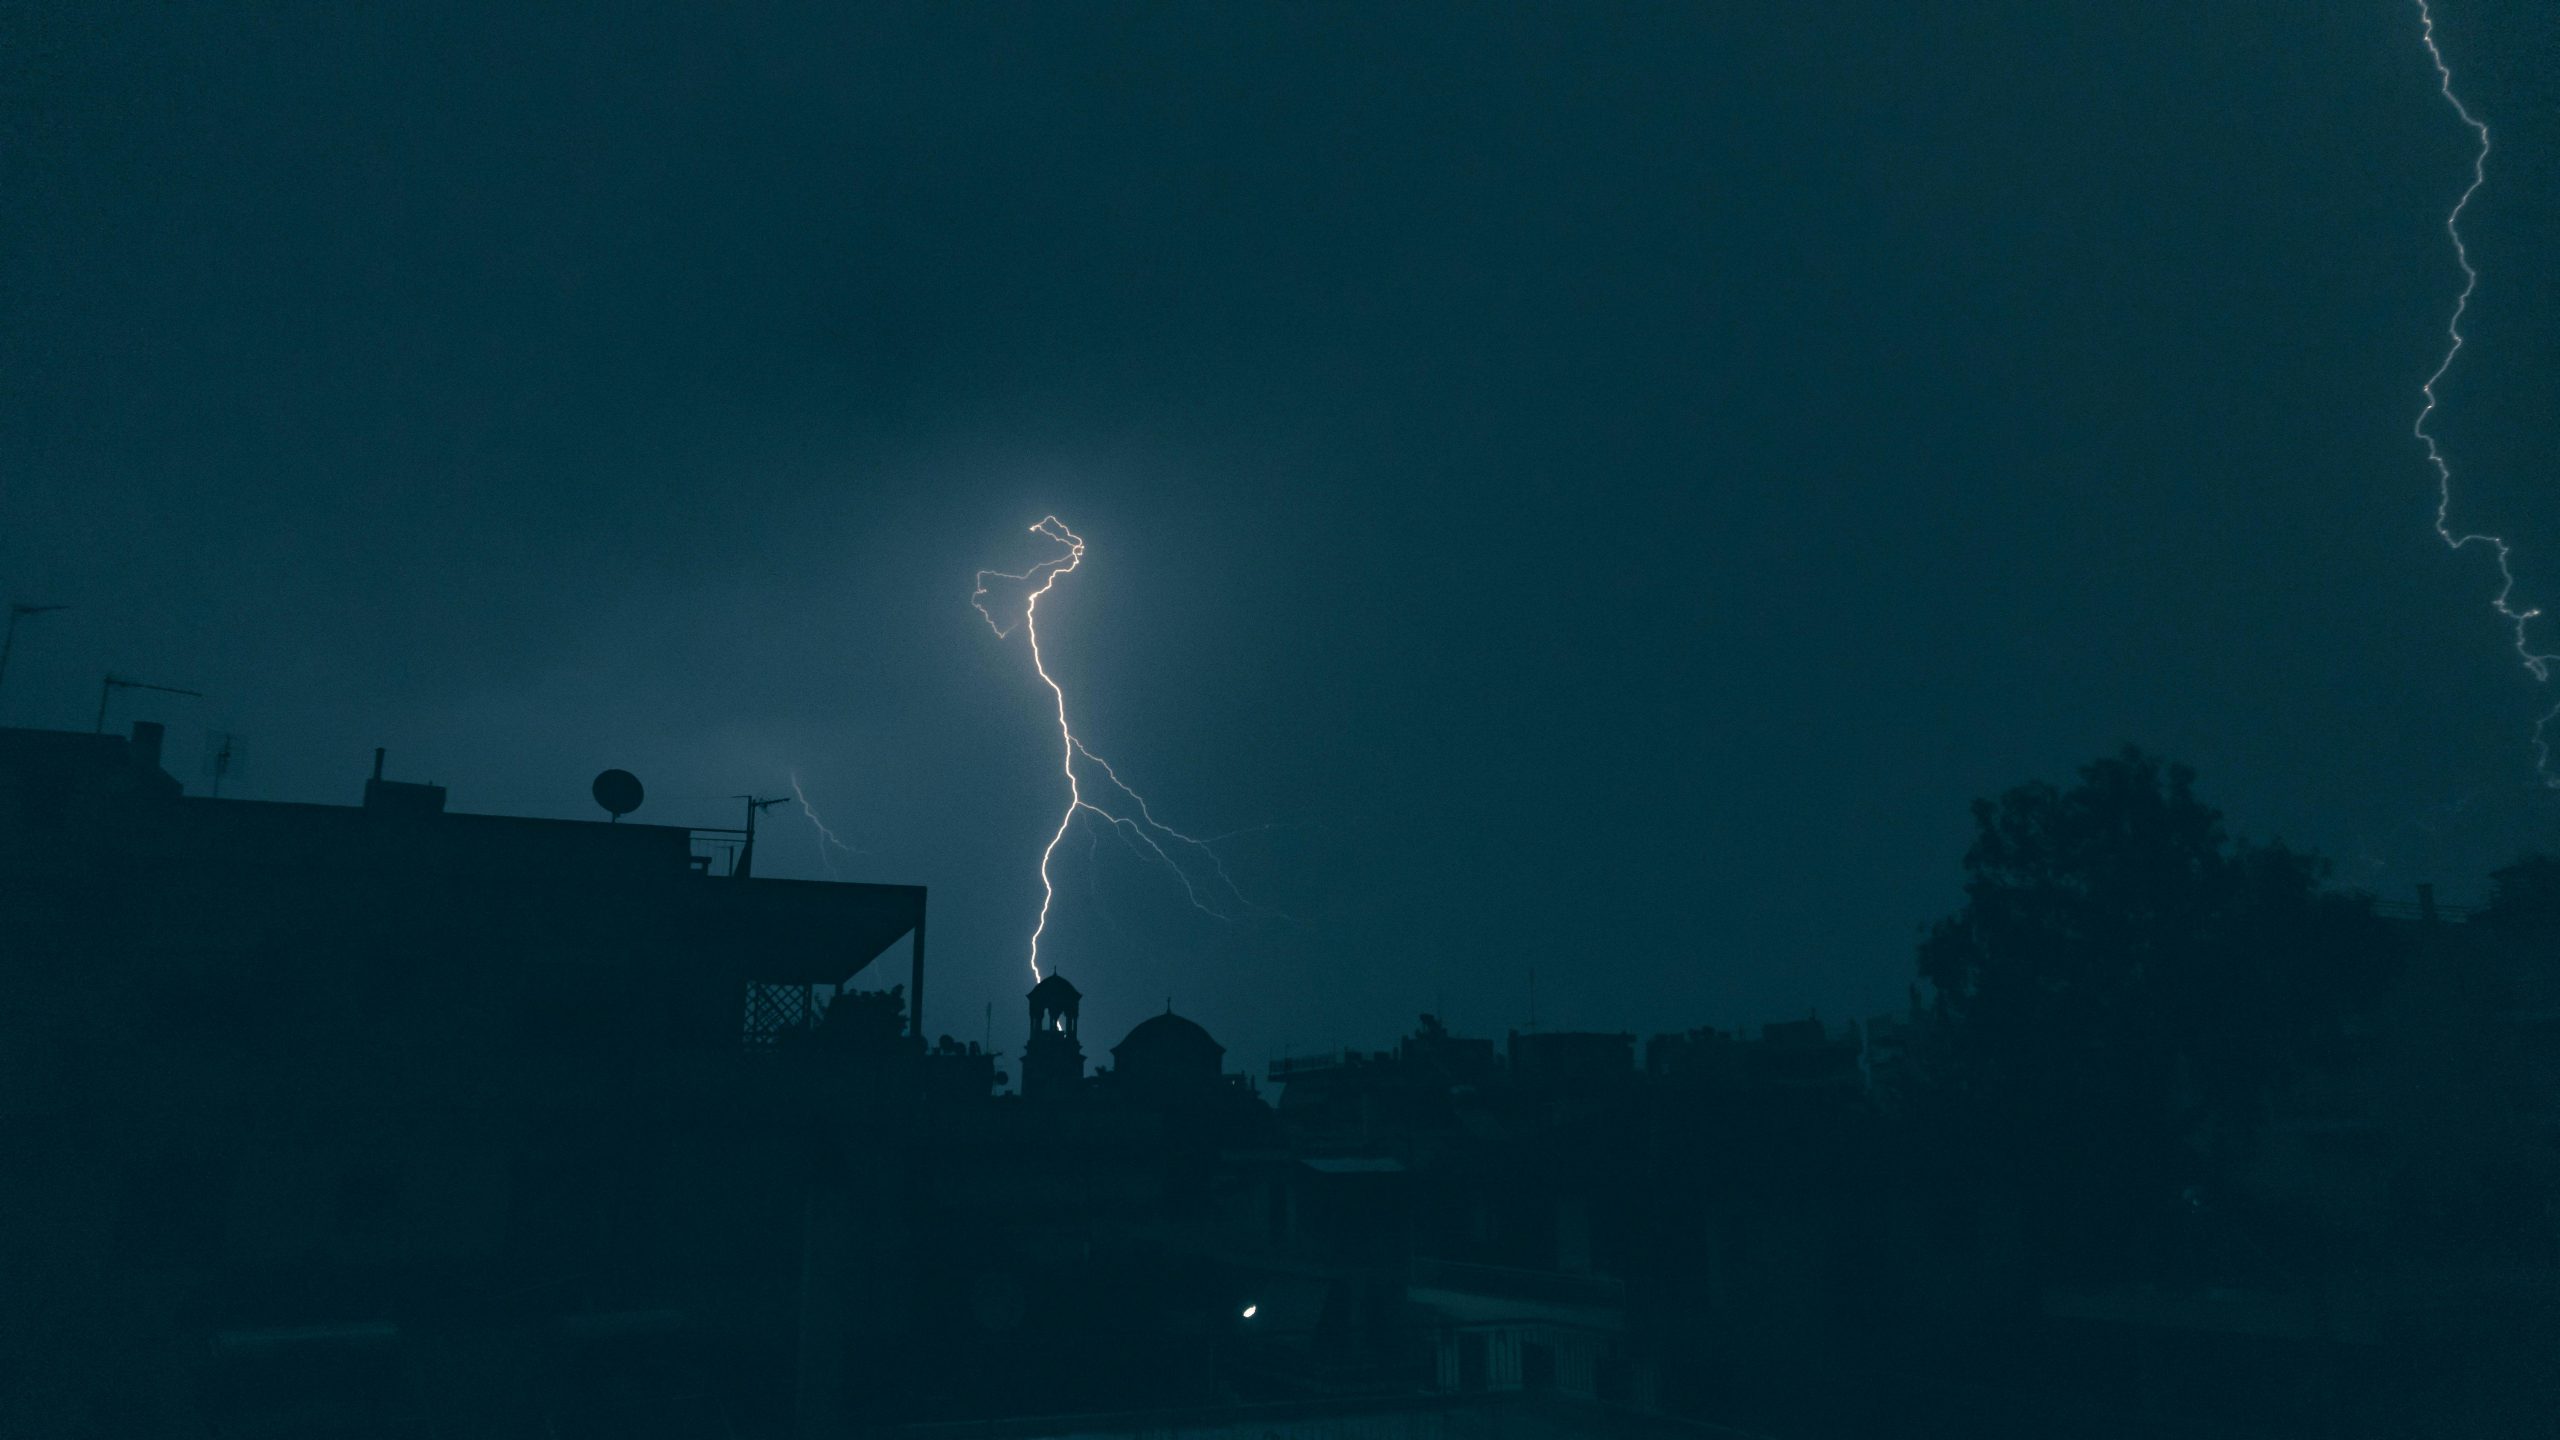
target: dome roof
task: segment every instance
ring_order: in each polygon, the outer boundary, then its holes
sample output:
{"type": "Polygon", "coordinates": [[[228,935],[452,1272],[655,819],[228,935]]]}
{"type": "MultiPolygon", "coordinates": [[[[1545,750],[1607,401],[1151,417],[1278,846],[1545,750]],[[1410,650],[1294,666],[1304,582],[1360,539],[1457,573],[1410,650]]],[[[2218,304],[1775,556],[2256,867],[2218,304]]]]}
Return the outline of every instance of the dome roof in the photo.
{"type": "Polygon", "coordinates": [[[1200,1025],[1169,1010],[1149,1018],[1133,1028],[1119,1045],[1113,1047],[1112,1052],[1116,1058],[1126,1051],[1160,1053],[1189,1051],[1223,1055],[1225,1049],[1200,1025]]]}
{"type": "Polygon", "coordinates": [[[1080,992],[1058,972],[1053,973],[1038,981],[1029,993],[1031,999],[1037,1000],[1053,997],[1060,999],[1080,999],[1080,992]]]}

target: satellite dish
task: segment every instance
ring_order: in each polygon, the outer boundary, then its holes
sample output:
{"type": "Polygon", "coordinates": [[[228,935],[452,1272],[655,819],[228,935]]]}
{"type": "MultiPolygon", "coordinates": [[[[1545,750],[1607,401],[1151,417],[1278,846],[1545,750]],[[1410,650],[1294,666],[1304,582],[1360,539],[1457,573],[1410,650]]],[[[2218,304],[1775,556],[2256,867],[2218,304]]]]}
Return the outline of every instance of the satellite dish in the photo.
{"type": "Polygon", "coordinates": [[[591,787],[592,798],[617,821],[624,815],[637,810],[642,804],[644,792],[641,782],[629,772],[621,769],[607,769],[596,776],[591,787]]]}

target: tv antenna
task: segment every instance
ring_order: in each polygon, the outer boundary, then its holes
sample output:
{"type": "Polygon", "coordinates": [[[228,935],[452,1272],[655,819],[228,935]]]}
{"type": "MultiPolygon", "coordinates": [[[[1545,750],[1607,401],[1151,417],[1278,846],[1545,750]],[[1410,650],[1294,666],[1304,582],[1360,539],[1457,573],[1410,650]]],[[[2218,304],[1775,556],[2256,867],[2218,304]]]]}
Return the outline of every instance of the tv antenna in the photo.
{"type": "Polygon", "coordinates": [[[117,690],[141,690],[203,699],[201,692],[130,680],[108,674],[102,677],[101,696],[92,733],[103,733],[103,726],[110,697],[117,690]]]}
{"type": "Polygon", "coordinates": [[[35,604],[14,602],[9,605],[4,634],[0,632],[0,679],[4,679],[9,657],[14,644],[14,634],[21,618],[60,611],[70,607],[57,604],[35,604]]]}
{"type": "Polygon", "coordinates": [[[783,796],[766,798],[743,794],[729,797],[746,802],[747,808],[747,821],[744,840],[730,873],[737,878],[751,878],[752,860],[757,814],[761,811],[786,802],[791,797],[783,796]]]}
{"type": "Polygon", "coordinates": [[[228,731],[211,731],[206,734],[203,772],[210,780],[210,795],[219,798],[223,784],[244,758],[244,747],[239,736],[228,731]]]}

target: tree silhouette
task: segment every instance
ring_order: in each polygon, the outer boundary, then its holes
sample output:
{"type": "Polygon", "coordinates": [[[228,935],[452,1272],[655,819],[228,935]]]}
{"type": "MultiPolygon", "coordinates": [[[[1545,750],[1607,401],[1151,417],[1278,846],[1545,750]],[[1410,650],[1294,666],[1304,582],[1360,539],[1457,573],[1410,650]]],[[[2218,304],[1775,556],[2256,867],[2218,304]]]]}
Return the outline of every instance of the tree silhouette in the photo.
{"type": "Polygon", "coordinates": [[[2278,845],[2234,841],[2218,813],[2193,795],[2194,772],[2130,748],[2084,767],[2070,790],[2033,782],[1974,805],[1977,834],[1965,858],[1965,905],[1930,929],[1917,957],[1945,1035],[1944,1095],[1975,1158],[2016,1193],[2045,1254],[2073,1268],[2111,1271],[2155,1265],[2248,1149],[2270,1083],[2376,981],[2384,949],[2367,898],[2322,891],[2325,862],[2278,845]]]}
{"type": "Polygon", "coordinates": [[[2527,853],[2490,875],[2493,887],[2490,899],[2477,918],[2482,922],[2502,932],[2523,935],[2560,931],[2560,861],[2542,853],[2527,853]]]}
{"type": "Polygon", "coordinates": [[[828,1006],[819,1029],[822,1036],[839,1045],[862,1050],[888,1051],[900,1049],[905,1038],[904,985],[893,985],[884,991],[842,990],[828,1006]]]}

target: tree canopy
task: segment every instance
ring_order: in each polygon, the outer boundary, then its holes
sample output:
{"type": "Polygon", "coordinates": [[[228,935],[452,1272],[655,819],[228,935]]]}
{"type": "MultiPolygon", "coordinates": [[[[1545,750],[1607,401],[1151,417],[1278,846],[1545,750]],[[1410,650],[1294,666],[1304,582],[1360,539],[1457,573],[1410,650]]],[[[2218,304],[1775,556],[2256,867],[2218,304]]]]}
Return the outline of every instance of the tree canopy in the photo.
{"type": "Polygon", "coordinates": [[[2130,748],[2084,767],[2070,789],[2032,782],[1975,804],[1963,907],[1930,928],[1917,956],[1948,1040],[1947,1090],[1990,1163],[2044,1219],[2045,1238],[2071,1250],[2119,1252],[2201,1197],[2250,1143],[2267,1089],[2291,1061],[2377,981],[2385,950],[2367,898],[2323,890],[2326,863],[2278,844],[2238,841],[2194,791],[2194,771],[2130,748]]]}
{"type": "Polygon", "coordinates": [[[2492,889],[2489,901],[2476,918],[2497,930],[2518,934],[2560,932],[2560,860],[2541,853],[2528,853],[2491,874],[2492,889]]]}

